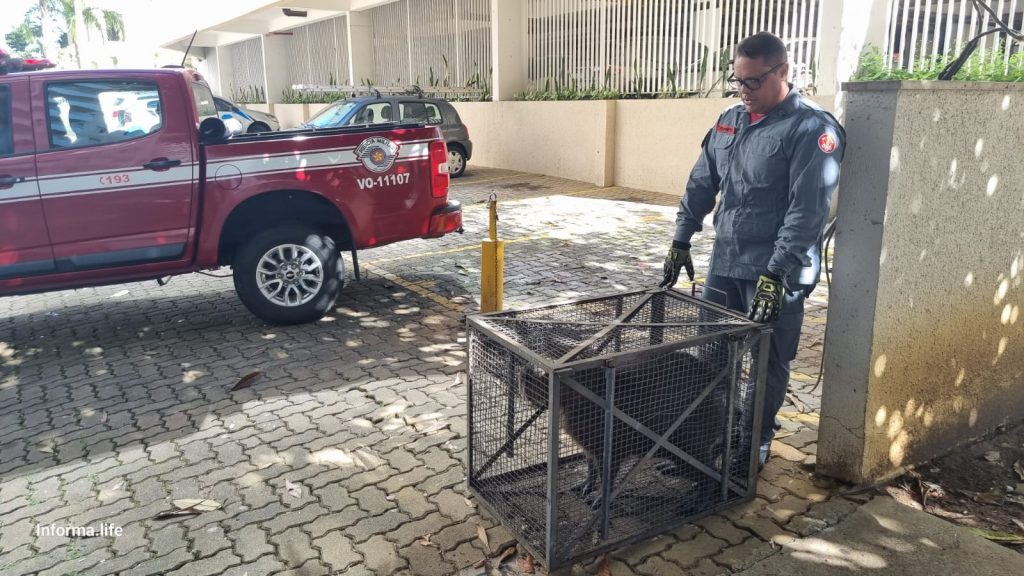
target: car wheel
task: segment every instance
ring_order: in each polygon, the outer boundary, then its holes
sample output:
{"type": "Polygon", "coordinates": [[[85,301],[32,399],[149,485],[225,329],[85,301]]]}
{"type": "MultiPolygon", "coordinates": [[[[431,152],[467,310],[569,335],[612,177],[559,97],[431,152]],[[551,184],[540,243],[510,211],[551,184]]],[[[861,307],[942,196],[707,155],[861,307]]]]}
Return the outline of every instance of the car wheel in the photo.
{"type": "Polygon", "coordinates": [[[449,173],[451,177],[456,178],[462,176],[466,168],[466,161],[465,154],[461,147],[457,145],[451,145],[448,149],[448,155],[449,173]]]}
{"type": "Polygon", "coordinates": [[[239,249],[233,263],[233,278],[237,294],[244,305],[256,316],[269,323],[281,325],[299,324],[318,320],[331,310],[343,286],[344,267],[340,252],[332,239],[307,226],[295,225],[271,229],[256,235],[239,249]]]}
{"type": "Polygon", "coordinates": [[[265,123],[261,122],[255,122],[251,124],[247,130],[247,133],[252,134],[266,132],[270,132],[271,128],[265,123]]]}

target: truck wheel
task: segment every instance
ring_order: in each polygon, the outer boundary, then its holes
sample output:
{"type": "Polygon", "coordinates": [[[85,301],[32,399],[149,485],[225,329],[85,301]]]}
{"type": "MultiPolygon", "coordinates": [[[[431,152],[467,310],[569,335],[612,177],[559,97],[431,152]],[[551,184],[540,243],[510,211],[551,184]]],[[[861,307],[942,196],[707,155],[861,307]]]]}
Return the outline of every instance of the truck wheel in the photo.
{"type": "Polygon", "coordinates": [[[453,144],[448,149],[448,160],[450,177],[455,178],[462,176],[466,168],[466,162],[465,153],[459,145],[453,144]]]}
{"type": "Polygon", "coordinates": [[[240,247],[233,264],[233,277],[236,291],[241,301],[253,314],[269,323],[281,325],[299,324],[318,320],[331,309],[343,286],[344,270],[343,260],[333,240],[307,226],[297,225],[271,229],[257,235],[240,247]]]}

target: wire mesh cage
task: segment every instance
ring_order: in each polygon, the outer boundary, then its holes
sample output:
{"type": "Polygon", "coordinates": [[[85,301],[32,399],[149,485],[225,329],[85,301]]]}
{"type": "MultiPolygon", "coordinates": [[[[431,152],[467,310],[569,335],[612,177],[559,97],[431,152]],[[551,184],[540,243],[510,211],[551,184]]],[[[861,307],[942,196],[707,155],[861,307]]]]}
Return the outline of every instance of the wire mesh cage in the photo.
{"type": "Polygon", "coordinates": [[[758,443],[751,441],[760,425],[767,357],[769,329],[727,309],[673,290],[628,293],[532,309],[468,317],[469,488],[483,507],[502,522],[532,554],[552,570],[752,499],[755,491],[758,443]]]}

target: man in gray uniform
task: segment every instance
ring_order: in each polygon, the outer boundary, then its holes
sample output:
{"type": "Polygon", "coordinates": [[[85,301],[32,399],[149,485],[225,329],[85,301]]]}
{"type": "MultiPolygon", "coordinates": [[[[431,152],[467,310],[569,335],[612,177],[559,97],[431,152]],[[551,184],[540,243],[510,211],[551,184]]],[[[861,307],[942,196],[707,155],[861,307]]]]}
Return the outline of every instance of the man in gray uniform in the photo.
{"type": "Polygon", "coordinates": [[[803,318],[804,301],[816,284],[820,275],[822,240],[832,196],[837,187],[846,134],[835,118],[812,102],[802,98],[787,80],[789,73],[785,44],[777,37],[763,31],[743,40],[737,47],[730,80],[743,101],[725,111],[703,141],[701,154],[691,173],[678,212],[673,243],[665,262],[662,288],[674,285],[683,268],[692,282],[695,273],[689,250],[691,237],[702,229],[703,218],[715,208],[716,195],[721,194],[714,218],[715,240],[703,297],[747,314],[753,320],[772,325],[759,464],[765,464],[776,426],[776,415],[783,404],[789,380],[790,362],[796,355],[803,318]]]}

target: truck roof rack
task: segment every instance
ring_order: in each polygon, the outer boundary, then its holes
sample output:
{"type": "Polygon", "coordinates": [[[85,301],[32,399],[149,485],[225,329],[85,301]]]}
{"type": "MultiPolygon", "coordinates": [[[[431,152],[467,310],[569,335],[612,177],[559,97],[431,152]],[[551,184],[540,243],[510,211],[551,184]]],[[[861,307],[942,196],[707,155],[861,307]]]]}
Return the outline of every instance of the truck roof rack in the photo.
{"type": "Polygon", "coordinates": [[[374,96],[379,98],[385,95],[415,96],[419,98],[431,96],[482,96],[482,90],[475,88],[434,86],[425,88],[417,85],[403,86],[381,86],[319,85],[295,84],[290,88],[298,92],[309,92],[336,93],[340,95],[357,96],[374,96]]]}

